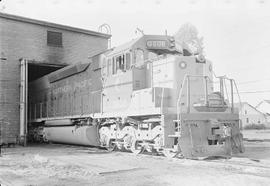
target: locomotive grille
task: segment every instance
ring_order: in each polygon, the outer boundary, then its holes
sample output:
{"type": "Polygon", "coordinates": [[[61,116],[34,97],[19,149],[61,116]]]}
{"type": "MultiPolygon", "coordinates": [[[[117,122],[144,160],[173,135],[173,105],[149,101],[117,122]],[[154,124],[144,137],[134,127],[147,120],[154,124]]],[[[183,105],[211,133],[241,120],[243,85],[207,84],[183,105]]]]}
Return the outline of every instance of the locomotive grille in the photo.
{"type": "Polygon", "coordinates": [[[140,81],[138,80],[135,81],[135,86],[136,88],[140,88],[140,81]]]}

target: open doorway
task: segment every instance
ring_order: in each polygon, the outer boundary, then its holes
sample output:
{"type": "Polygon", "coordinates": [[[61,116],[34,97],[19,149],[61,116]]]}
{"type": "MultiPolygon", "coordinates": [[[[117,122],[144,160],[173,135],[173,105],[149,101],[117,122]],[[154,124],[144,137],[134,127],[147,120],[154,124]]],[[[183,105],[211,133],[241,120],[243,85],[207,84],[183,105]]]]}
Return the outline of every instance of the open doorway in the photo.
{"type": "Polygon", "coordinates": [[[66,64],[53,64],[44,62],[40,62],[31,60],[21,59],[20,62],[20,142],[25,145],[26,145],[27,141],[28,121],[28,83],[29,83],[42,77],[48,74],[67,66],[66,64]]]}
{"type": "Polygon", "coordinates": [[[28,82],[31,82],[46,75],[62,68],[66,66],[67,65],[61,64],[56,64],[40,63],[33,61],[28,61],[28,82]]]}

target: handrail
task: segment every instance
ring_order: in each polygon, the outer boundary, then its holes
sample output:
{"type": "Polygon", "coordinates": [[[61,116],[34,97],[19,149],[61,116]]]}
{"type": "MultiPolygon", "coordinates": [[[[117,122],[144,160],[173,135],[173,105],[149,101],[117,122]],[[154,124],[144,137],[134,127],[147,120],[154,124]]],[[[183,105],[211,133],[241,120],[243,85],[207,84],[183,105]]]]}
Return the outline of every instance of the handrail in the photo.
{"type": "Polygon", "coordinates": [[[234,80],[230,79],[231,91],[231,112],[234,113],[234,101],[233,88],[233,81],[234,80]]]}
{"type": "MultiPolygon", "coordinates": [[[[233,78],[233,82],[237,93],[240,105],[240,107],[242,107],[242,103],[238,89],[238,88],[234,79],[233,78]]],[[[239,110],[242,111],[242,109],[239,110]]]]}
{"type": "MultiPolygon", "coordinates": [[[[179,103],[180,103],[183,92],[183,90],[185,83],[187,79],[188,78],[192,77],[203,78],[207,79],[211,81],[211,79],[207,76],[191,75],[187,75],[186,73],[185,75],[182,82],[180,90],[178,95],[177,104],[177,120],[179,120],[181,119],[178,115],[179,112],[180,114],[180,110],[179,110],[181,106],[181,104],[179,108],[179,103]]],[[[208,99],[208,95],[206,98],[208,99]]],[[[206,101],[208,101],[207,99],[206,101]]]]}
{"type": "Polygon", "coordinates": [[[223,77],[219,77],[220,85],[220,92],[222,100],[222,105],[224,108],[224,82],[225,84],[223,77]]]}
{"type": "MultiPolygon", "coordinates": [[[[178,96],[177,103],[176,108],[177,106],[177,120],[178,126],[177,128],[179,133],[180,128],[180,124],[182,119],[181,116],[181,101],[185,84],[189,78],[193,78],[191,77],[198,78],[205,78],[206,87],[204,88],[208,89],[208,84],[207,86],[208,81],[207,81],[208,79],[210,83],[211,81],[211,79],[207,76],[193,75],[189,75],[185,74],[185,75],[182,82],[178,96]]],[[[222,94],[222,104],[224,104],[224,84],[227,84],[223,81],[226,79],[229,80],[235,84],[233,85],[237,88],[236,89],[241,105],[241,101],[237,86],[236,85],[235,81],[232,79],[227,78],[226,76],[221,76],[223,77],[216,77],[220,79],[220,83],[222,87],[220,87],[222,94]]],[[[187,98],[188,104],[187,102],[188,107],[190,107],[190,90],[188,90],[187,93],[187,98]]],[[[232,99],[231,97],[232,105],[232,112],[234,108],[233,101],[233,89],[231,86],[232,92],[232,99]]],[[[205,102],[207,105],[209,104],[208,95],[205,95],[205,102]]],[[[208,94],[208,90],[205,90],[205,93],[208,94]]],[[[187,88],[188,89],[190,89],[189,84],[187,88]]],[[[225,87],[226,88],[226,92],[228,95],[227,91],[227,87],[225,87]]],[[[188,112],[189,110],[190,108],[188,108],[188,112]]]]}
{"type": "Polygon", "coordinates": [[[205,103],[208,107],[209,103],[208,92],[208,84],[207,77],[209,76],[205,76],[204,78],[205,82],[205,103]]]}
{"type": "MultiPolygon", "coordinates": [[[[185,75],[182,82],[179,93],[177,101],[177,106],[176,104],[177,110],[177,121],[179,125],[180,119],[181,121],[180,109],[181,105],[180,107],[179,104],[181,100],[183,89],[183,88],[185,84],[186,79],[188,75],[186,73],[185,75]]],[[[179,129],[179,126],[178,127],[179,129]]]]}
{"type": "Polygon", "coordinates": [[[164,109],[164,87],[162,87],[162,91],[161,104],[161,113],[163,113],[164,109]]]}
{"type": "MultiPolygon", "coordinates": [[[[239,92],[238,88],[234,79],[231,79],[225,76],[222,76],[222,78],[227,80],[231,81],[235,88],[236,89],[236,93],[237,93],[240,105],[240,107],[242,107],[242,103],[239,92]]],[[[233,104],[233,101],[232,99],[232,103],[233,104]]],[[[232,107],[234,106],[232,105],[232,107]]],[[[233,95],[233,92],[232,93],[233,95]]]]}
{"type": "MultiPolygon", "coordinates": [[[[65,116],[67,115],[72,116],[77,115],[81,116],[87,114],[88,110],[92,115],[95,112],[94,105],[95,96],[100,94],[101,90],[96,90],[98,91],[92,91],[88,94],[91,98],[90,102],[94,103],[88,105],[90,106],[86,108],[86,106],[83,101],[83,97],[86,97],[87,93],[83,93],[77,94],[80,96],[78,96],[81,101],[76,104],[74,103],[76,102],[74,94],[71,94],[70,101],[70,105],[67,109],[62,109],[56,108],[56,104],[53,108],[49,105],[52,104],[52,101],[44,101],[32,103],[30,101],[29,109],[29,113],[28,118],[31,120],[44,119],[48,118],[65,116]]],[[[57,105],[64,105],[64,99],[59,99],[57,105]]]]}
{"type": "MultiPolygon", "coordinates": [[[[227,89],[227,85],[226,82],[224,81],[224,88],[225,88],[226,95],[227,99],[229,99],[228,89],[227,89]]],[[[224,80],[224,79],[223,79],[224,80]]]]}

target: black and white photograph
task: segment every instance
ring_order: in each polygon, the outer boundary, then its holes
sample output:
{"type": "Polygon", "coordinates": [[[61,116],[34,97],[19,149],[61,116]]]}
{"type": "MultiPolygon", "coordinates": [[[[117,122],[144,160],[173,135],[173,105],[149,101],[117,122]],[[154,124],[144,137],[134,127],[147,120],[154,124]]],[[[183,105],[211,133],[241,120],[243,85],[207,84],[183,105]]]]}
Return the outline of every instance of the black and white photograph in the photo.
{"type": "Polygon", "coordinates": [[[270,0],[0,0],[0,186],[270,186],[270,0]]]}

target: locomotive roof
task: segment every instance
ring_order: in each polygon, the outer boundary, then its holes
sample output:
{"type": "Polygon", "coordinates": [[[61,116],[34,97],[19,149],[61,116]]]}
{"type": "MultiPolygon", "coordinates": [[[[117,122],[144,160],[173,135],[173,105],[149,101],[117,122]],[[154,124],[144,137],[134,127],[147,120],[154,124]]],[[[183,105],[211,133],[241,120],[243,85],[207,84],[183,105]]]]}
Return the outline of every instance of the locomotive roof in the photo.
{"type": "Polygon", "coordinates": [[[137,38],[125,43],[114,48],[113,48],[112,52],[109,53],[109,55],[113,55],[121,52],[126,50],[130,48],[138,41],[142,38],[143,38],[143,36],[138,38],[137,38]]]}
{"type": "Polygon", "coordinates": [[[150,39],[157,40],[166,40],[170,38],[172,36],[162,35],[144,35],[142,36],[125,43],[114,48],[113,48],[111,52],[110,51],[104,52],[104,54],[109,56],[118,54],[130,49],[138,42],[139,42],[144,39],[148,39],[152,40],[150,39]]]}
{"type": "Polygon", "coordinates": [[[90,64],[91,63],[77,63],[79,64],[70,65],[59,70],[51,73],[48,76],[49,82],[51,83],[59,80],[70,76],[74,74],[76,74],[82,72],[86,70],[90,64]]]}

